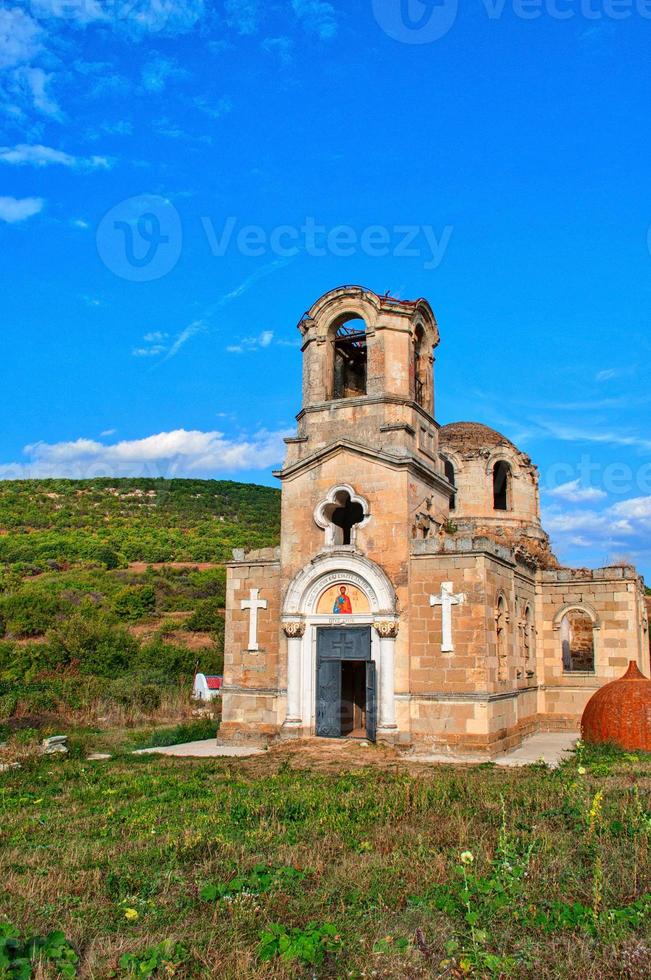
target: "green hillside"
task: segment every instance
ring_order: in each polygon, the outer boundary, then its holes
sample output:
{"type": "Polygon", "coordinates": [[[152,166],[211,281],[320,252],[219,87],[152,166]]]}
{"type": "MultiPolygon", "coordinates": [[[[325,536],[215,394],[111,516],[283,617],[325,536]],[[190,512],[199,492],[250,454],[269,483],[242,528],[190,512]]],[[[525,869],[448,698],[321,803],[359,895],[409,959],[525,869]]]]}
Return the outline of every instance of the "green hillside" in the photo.
{"type": "Polygon", "coordinates": [[[188,480],[100,479],[89,481],[56,480],[0,482],[0,741],[14,727],[28,723],[35,729],[60,724],[71,718],[141,720],[145,717],[183,718],[189,709],[189,693],[195,669],[218,673],[223,669],[225,570],[223,564],[235,548],[272,546],[279,541],[280,495],[276,489],[230,482],[188,480]]]}
{"type": "Polygon", "coordinates": [[[218,561],[228,559],[234,547],[265,547],[277,543],[279,537],[280,493],[272,488],[224,481],[102,478],[88,481],[56,480],[15,481],[0,482],[0,563],[95,562],[112,567],[132,561],[158,562],[169,561],[218,561]]]}

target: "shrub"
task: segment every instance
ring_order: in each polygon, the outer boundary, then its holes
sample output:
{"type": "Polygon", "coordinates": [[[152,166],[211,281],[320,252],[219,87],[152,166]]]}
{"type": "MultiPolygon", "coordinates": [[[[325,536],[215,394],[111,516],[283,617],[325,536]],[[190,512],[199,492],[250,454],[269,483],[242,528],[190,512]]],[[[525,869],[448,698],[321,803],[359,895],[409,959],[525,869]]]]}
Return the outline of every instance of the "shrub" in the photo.
{"type": "Polygon", "coordinates": [[[214,632],[223,631],[224,618],[223,615],[223,606],[220,598],[214,598],[206,599],[198,603],[192,615],[185,624],[186,630],[201,632],[214,632]]]}
{"type": "Polygon", "coordinates": [[[24,638],[41,635],[54,623],[61,610],[60,602],[54,597],[31,588],[16,593],[4,596],[0,601],[0,615],[5,623],[5,632],[17,638],[24,638]]]}
{"type": "Polygon", "coordinates": [[[84,606],[80,611],[48,633],[47,639],[51,652],[63,663],[77,663],[82,672],[103,677],[112,677],[132,667],[138,654],[138,643],[123,626],[114,623],[100,610],[84,606]]]}
{"type": "Polygon", "coordinates": [[[196,660],[196,652],[177,644],[166,642],[160,638],[155,638],[141,647],[137,655],[136,662],[137,667],[141,669],[154,669],[164,673],[168,681],[178,678],[180,674],[194,675],[196,660]]]}
{"type": "Polygon", "coordinates": [[[113,680],[107,689],[106,693],[109,698],[126,707],[136,707],[145,712],[152,712],[157,710],[160,706],[162,698],[161,687],[155,684],[139,682],[132,674],[113,680]]]}
{"type": "Polygon", "coordinates": [[[5,720],[11,717],[15,711],[18,704],[18,699],[16,695],[12,693],[0,694],[0,721],[5,720]]]}
{"type": "Polygon", "coordinates": [[[117,593],[113,602],[113,610],[119,619],[134,622],[147,617],[155,611],[156,603],[156,594],[154,588],[148,584],[144,586],[126,586],[117,593]]]}

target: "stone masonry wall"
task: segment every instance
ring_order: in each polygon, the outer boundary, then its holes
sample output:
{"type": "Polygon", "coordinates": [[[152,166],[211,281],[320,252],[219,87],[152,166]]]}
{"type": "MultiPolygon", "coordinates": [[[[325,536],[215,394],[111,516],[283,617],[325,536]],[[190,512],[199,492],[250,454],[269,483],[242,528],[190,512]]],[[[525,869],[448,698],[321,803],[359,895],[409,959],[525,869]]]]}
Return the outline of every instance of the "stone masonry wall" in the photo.
{"type": "Polygon", "coordinates": [[[280,563],[277,557],[256,558],[253,552],[243,560],[229,563],[227,567],[223,717],[219,738],[240,737],[263,737],[276,734],[284,718],[285,692],[281,685],[281,677],[285,670],[280,635],[280,563]],[[251,589],[260,589],[260,598],[267,601],[267,609],[259,609],[257,635],[259,651],[248,651],[249,611],[241,609],[241,601],[249,598],[251,589]]]}
{"type": "Polygon", "coordinates": [[[538,638],[538,671],[542,687],[539,705],[541,727],[577,729],[586,703],[596,689],[623,675],[630,660],[635,660],[643,671],[648,667],[648,650],[644,649],[641,615],[641,583],[632,567],[609,567],[592,571],[565,569],[541,572],[537,615],[543,629],[538,638]],[[560,614],[566,606],[590,609],[596,618],[594,633],[595,669],[593,673],[565,672],[563,668],[560,614]]]}
{"type": "Polygon", "coordinates": [[[516,599],[534,604],[534,575],[521,570],[516,574],[516,566],[484,552],[412,556],[410,579],[410,655],[407,663],[398,663],[397,692],[409,691],[410,725],[413,742],[453,747],[465,751],[482,750],[492,754],[516,744],[535,728],[536,702],[535,687],[520,668],[521,656],[516,599]],[[454,594],[464,593],[466,601],[452,610],[454,653],[442,653],[442,613],[440,607],[431,608],[429,597],[440,593],[442,582],[452,582],[454,594]],[[498,595],[504,595],[509,612],[506,639],[507,661],[505,678],[499,679],[495,609],[498,595]]]}

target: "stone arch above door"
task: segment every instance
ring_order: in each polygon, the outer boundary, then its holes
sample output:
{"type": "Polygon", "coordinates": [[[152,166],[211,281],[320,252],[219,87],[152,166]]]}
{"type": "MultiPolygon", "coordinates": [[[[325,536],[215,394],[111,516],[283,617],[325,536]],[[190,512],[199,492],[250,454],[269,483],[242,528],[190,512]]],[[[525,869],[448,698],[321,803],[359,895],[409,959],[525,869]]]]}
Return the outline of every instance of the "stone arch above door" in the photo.
{"type": "Polygon", "coordinates": [[[383,570],[376,564],[363,556],[330,552],[326,555],[318,556],[299,572],[289,586],[283,606],[283,619],[316,615],[319,600],[328,587],[339,583],[357,588],[367,597],[371,617],[392,616],[396,615],[396,596],[390,581],[383,570]]]}

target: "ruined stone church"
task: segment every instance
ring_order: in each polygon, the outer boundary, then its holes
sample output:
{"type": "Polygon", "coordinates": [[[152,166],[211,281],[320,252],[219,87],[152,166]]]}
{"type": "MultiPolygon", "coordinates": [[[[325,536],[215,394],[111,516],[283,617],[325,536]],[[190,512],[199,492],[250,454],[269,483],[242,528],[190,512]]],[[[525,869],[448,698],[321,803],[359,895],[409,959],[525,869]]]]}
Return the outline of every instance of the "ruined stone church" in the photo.
{"type": "Polygon", "coordinates": [[[649,648],[642,580],[631,565],[588,570],[559,567],[540,519],[538,473],[530,458],[500,433],[480,423],[458,422],[440,427],[435,420],[433,365],[440,334],[429,302],[399,300],[349,285],[324,294],[297,324],[302,336],[303,395],[296,436],[287,439],[287,455],[279,477],[283,487],[280,549],[235,554],[228,566],[222,738],[235,740],[317,736],[380,739],[419,751],[450,750],[495,754],[513,747],[535,730],[577,729],[585,703],[597,688],[622,675],[631,659],[648,673],[649,648]]]}

